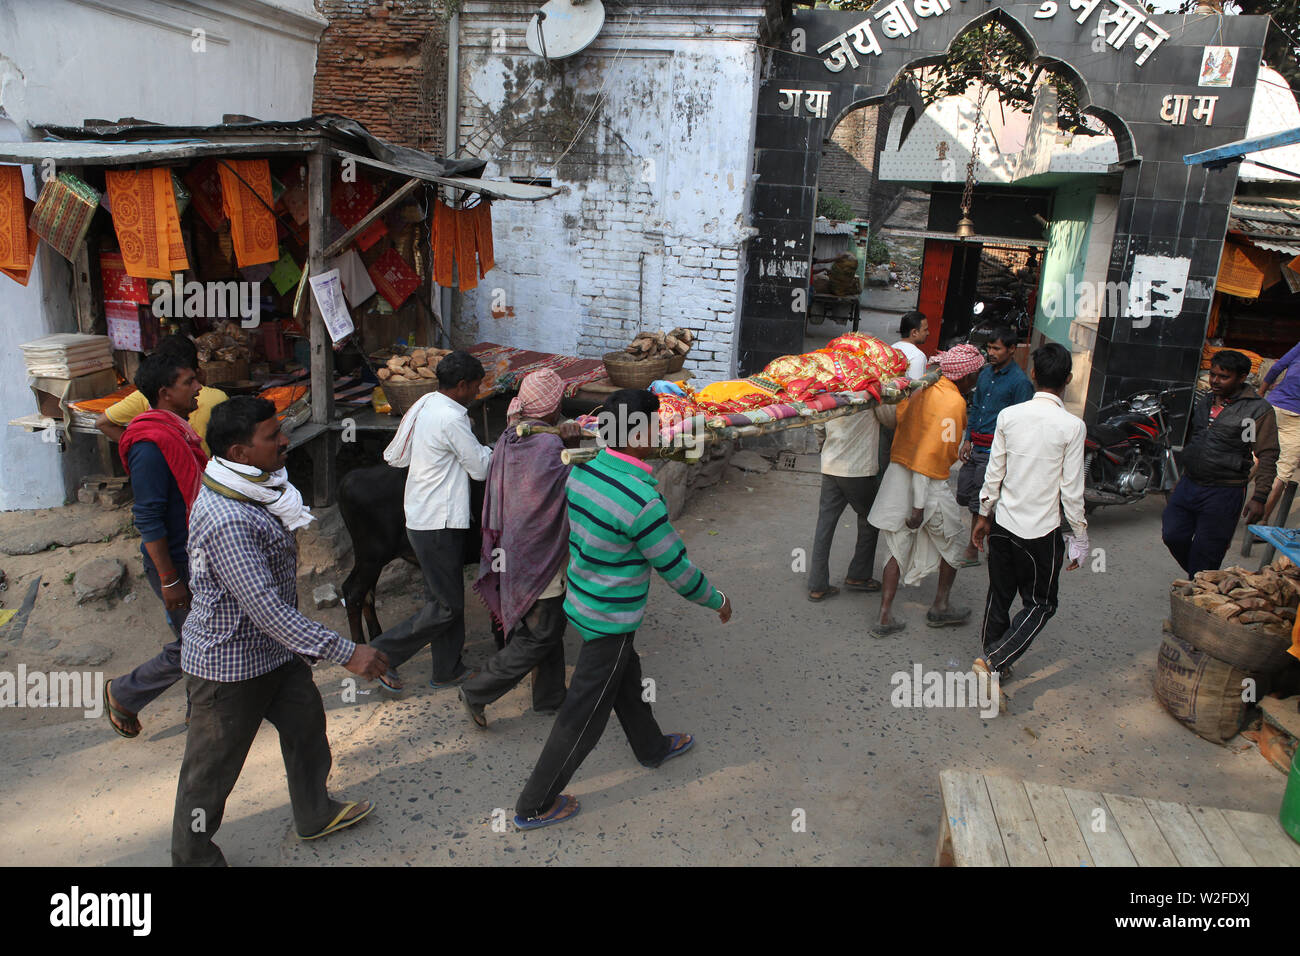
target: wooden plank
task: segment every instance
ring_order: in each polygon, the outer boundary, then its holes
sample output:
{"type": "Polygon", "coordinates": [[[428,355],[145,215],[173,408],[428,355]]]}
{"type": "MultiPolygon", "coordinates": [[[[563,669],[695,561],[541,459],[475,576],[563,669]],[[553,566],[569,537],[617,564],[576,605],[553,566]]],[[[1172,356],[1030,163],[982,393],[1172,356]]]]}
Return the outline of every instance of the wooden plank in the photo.
{"type": "Polygon", "coordinates": [[[106,325],[99,299],[94,293],[91,263],[91,247],[95,240],[94,236],[88,235],[79,247],[71,264],[74,281],[74,301],[77,317],[78,331],[87,334],[106,334],[106,325]]]}
{"type": "Polygon", "coordinates": [[[999,828],[1004,849],[1011,866],[1050,867],[1051,863],[1031,805],[1021,781],[1002,777],[985,775],[984,779],[999,828]]]}
{"type": "Polygon", "coordinates": [[[1179,861],[1162,834],[1145,803],[1141,799],[1112,794],[1103,794],[1110,816],[1118,822],[1126,842],[1136,861],[1138,866],[1177,866],[1179,861]]]}
{"type": "Polygon", "coordinates": [[[1192,806],[1188,808],[1197,824],[1224,866],[1254,866],[1255,862],[1247,849],[1225,818],[1222,811],[1216,808],[1192,806]]]}
{"type": "Polygon", "coordinates": [[[1144,802],[1180,864],[1185,867],[1213,867],[1223,865],[1186,806],[1181,804],[1147,798],[1144,802]]]}
{"type": "Polygon", "coordinates": [[[979,774],[945,769],[940,773],[945,815],[950,827],[954,862],[956,866],[1008,866],[1008,861],[983,777],[979,774]]]}
{"type": "Polygon", "coordinates": [[[1094,862],[1066,796],[1061,787],[1044,785],[1025,781],[1024,787],[1036,818],[1039,830],[1042,835],[1047,854],[1053,866],[1064,867],[1093,866],[1094,862]]]}
{"type": "Polygon", "coordinates": [[[367,228],[371,223],[421,184],[421,179],[411,178],[368,212],[365,216],[321,253],[323,259],[332,259],[348,247],[355,237],[367,228]]]}
{"type": "Polygon", "coordinates": [[[1110,813],[1101,793],[1063,788],[1065,794],[1085,842],[1097,867],[1137,867],[1137,862],[1126,842],[1120,824],[1110,813]],[[1094,825],[1101,826],[1101,830],[1094,829],[1094,825]]]}
{"type": "Polygon", "coordinates": [[[1300,847],[1286,833],[1276,819],[1261,814],[1225,809],[1223,815],[1250,854],[1257,866],[1300,866],[1300,847]]]}

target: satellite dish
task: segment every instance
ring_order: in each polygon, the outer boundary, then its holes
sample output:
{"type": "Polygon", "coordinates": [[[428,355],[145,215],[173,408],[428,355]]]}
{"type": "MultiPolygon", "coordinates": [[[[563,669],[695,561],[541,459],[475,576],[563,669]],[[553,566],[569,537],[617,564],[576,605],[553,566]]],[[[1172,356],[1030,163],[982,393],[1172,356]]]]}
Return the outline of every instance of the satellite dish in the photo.
{"type": "Polygon", "coordinates": [[[605,11],[601,0],[548,0],[532,18],[526,30],[526,42],[530,52],[548,59],[560,59],[580,52],[593,42],[603,26],[605,18],[605,11]]]}

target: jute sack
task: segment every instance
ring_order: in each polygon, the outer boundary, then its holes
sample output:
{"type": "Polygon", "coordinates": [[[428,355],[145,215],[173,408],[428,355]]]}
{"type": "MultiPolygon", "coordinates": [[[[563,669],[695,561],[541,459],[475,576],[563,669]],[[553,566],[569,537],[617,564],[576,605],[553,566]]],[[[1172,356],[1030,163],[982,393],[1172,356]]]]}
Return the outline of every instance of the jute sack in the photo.
{"type": "Polygon", "coordinates": [[[1243,700],[1243,682],[1252,676],[1197,649],[1191,644],[1166,631],[1158,656],[1155,681],[1155,695],[1171,715],[1203,738],[1220,744],[1235,736],[1244,722],[1247,704],[1243,700]]]}

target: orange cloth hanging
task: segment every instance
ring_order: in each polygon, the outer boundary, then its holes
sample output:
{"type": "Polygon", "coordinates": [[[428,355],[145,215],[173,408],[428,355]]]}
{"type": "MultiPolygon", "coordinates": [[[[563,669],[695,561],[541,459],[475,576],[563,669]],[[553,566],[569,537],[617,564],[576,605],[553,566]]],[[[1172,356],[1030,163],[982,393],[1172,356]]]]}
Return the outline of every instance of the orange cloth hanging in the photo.
{"type": "MultiPolygon", "coordinates": [[[[23,285],[27,285],[34,265],[39,237],[36,231],[24,225],[27,230],[26,241],[27,256],[24,268],[0,268],[1,272],[23,285]]],[[[35,207],[35,201],[23,197],[24,221],[30,221],[31,215],[35,207]]]]}
{"type": "Polygon", "coordinates": [[[126,170],[108,170],[105,174],[114,227],[122,253],[125,270],[132,277],[170,279],[173,273],[188,269],[189,265],[180,231],[180,224],[170,170],[163,166],[150,169],[126,170]]]}
{"type": "Polygon", "coordinates": [[[231,223],[231,230],[236,260],[239,267],[279,261],[280,255],[275,218],[271,211],[272,199],[271,177],[267,160],[227,160],[218,162],[218,171],[221,179],[223,208],[231,223]]]}
{"type": "Polygon", "coordinates": [[[475,218],[475,234],[480,278],[484,276],[495,267],[491,212],[491,203],[485,199],[479,202],[474,208],[475,218]]]}
{"type": "Polygon", "coordinates": [[[477,288],[479,275],[476,257],[476,224],[477,214],[473,209],[455,209],[456,235],[456,245],[455,250],[459,288],[464,292],[477,288]]]}
{"type": "Polygon", "coordinates": [[[22,270],[28,268],[28,222],[24,202],[26,198],[21,168],[13,165],[0,166],[0,268],[22,270]]]}
{"type": "Polygon", "coordinates": [[[435,201],[433,237],[435,280],[439,286],[448,287],[453,286],[453,266],[457,236],[455,210],[441,201],[435,201]]]}

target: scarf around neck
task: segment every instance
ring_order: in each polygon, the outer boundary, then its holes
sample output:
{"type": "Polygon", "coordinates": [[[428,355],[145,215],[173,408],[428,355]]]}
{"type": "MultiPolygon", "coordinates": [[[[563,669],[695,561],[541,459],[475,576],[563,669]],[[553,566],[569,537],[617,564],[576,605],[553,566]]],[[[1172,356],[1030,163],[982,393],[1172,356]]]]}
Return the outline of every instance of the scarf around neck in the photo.
{"type": "Polygon", "coordinates": [[[214,455],[209,461],[202,477],[202,484],[223,497],[262,505],[283,524],[286,530],[291,532],[309,524],[315,517],[303,502],[300,492],[288,480],[286,468],[282,468],[274,472],[266,472],[252,466],[236,463],[214,455]]]}

